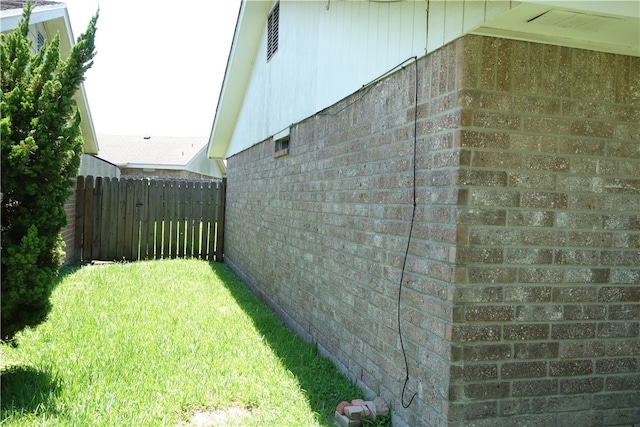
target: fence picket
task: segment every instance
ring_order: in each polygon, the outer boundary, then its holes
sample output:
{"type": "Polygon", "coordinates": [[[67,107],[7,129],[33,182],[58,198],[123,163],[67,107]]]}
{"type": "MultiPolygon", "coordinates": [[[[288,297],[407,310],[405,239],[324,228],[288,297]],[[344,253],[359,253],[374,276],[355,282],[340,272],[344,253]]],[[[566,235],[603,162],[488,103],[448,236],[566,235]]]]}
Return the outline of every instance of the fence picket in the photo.
{"type": "Polygon", "coordinates": [[[111,213],[110,204],[110,177],[102,177],[100,196],[101,197],[100,208],[100,217],[97,217],[96,226],[100,231],[100,238],[98,241],[97,249],[99,253],[98,259],[106,258],[108,250],[111,235],[109,227],[111,213]]]}
{"type": "Polygon", "coordinates": [[[177,219],[178,203],[176,196],[178,183],[175,181],[169,181],[169,186],[166,188],[167,192],[167,201],[168,229],[169,236],[167,244],[168,244],[167,257],[172,258],[176,257],[177,248],[176,241],[178,234],[177,227],[178,223],[177,219]]]}
{"type": "Polygon", "coordinates": [[[165,181],[160,181],[157,188],[158,192],[157,215],[156,242],[156,257],[157,259],[165,257],[167,255],[163,251],[164,243],[165,239],[168,240],[168,221],[165,208],[166,202],[166,188],[168,183],[165,181]]]}
{"type": "Polygon", "coordinates": [[[109,187],[109,203],[107,208],[109,212],[108,227],[109,232],[107,233],[108,237],[106,241],[106,252],[103,259],[110,260],[117,259],[116,249],[118,222],[118,216],[119,184],[118,179],[114,178],[110,180],[109,187]]]}
{"type": "MultiPolygon", "coordinates": [[[[191,196],[190,191],[190,183],[186,182],[182,182],[183,190],[181,194],[182,204],[181,222],[182,230],[182,238],[183,242],[181,244],[181,256],[185,257],[189,257],[189,254],[187,252],[187,243],[191,235],[189,220],[191,196]]],[[[190,244],[189,247],[190,250],[190,244]]]]}
{"type": "Polygon", "coordinates": [[[126,180],[121,178],[118,182],[117,223],[116,250],[116,259],[119,261],[124,258],[126,214],[126,180]]]}
{"type": "Polygon", "coordinates": [[[202,230],[200,242],[201,251],[200,256],[201,259],[208,259],[209,251],[208,252],[209,244],[208,238],[210,231],[209,225],[210,219],[210,198],[212,182],[204,182],[202,188],[200,207],[201,211],[201,224],[202,230]]]}
{"type": "Polygon", "coordinates": [[[125,197],[125,223],[124,246],[124,258],[127,260],[131,260],[135,259],[131,255],[133,251],[133,241],[134,219],[135,212],[134,205],[135,201],[134,197],[135,195],[134,182],[130,178],[125,181],[126,194],[125,197]]]}
{"type": "Polygon", "coordinates": [[[205,182],[197,182],[198,192],[198,203],[196,207],[196,240],[195,247],[198,248],[197,255],[193,255],[201,259],[207,259],[207,249],[206,244],[203,244],[204,238],[207,234],[206,228],[206,224],[203,219],[204,205],[204,195],[207,190],[206,188],[209,183],[205,182]]]}
{"type": "Polygon", "coordinates": [[[148,180],[148,201],[149,199],[148,208],[147,235],[148,255],[149,259],[157,259],[156,254],[156,243],[155,236],[158,219],[158,196],[160,193],[158,190],[159,181],[155,180],[148,180]]]}
{"type": "Polygon", "coordinates": [[[84,212],[85,216],[83,220],[84,225],[83,248],[83,256],[87,259],[92,259],[93,220],[93,195],[94,180],[92,176],[88,176],[85,181],[84,208],[84,212]]]}
{"type": "Polygon", "coordinates": [[[191,182],[191,191],[192,195],[191,200],[190,221],[191,233],[191,257],[199,258],[199,247],[200,225],[201,220],[199,212],[199,207],[201,190],[201,186],[199,182],[191,182]]]}
{"type": "Polygon", "coordinates": [[[141,219],[142,217],[141,212],[144,205],[142,198],[142,180],[136,180],[131,180],[131,188],[133,192],[133,199],[131,208],[133,211],[133,222],[131,225],[131,253],[130,260],[138,260],[140,256],[140,243],[141,219]]]}
{"type": "Polygon", "coordinates": [[[173,219],[173,225],[175,225],[175,234],[172,236],[176,238],[172,246],[174,250],[171,254],[171,258],[181,257],[184,256],[184,190],[183,184],[179,181],[175,183],[174,203],[175,201],[175,213],[173,219]]]}
{"type": "Polygon", "coordinates": [[[96,214],[93,215],[93,232],[91,244],[91,250],[92,258],[99,259],[100,257],[100,246],[101,236],[100,217],[102,213],[102,187],[103,177],[96,177],[94,182],[93,197],[93,210],[96,214]]]}

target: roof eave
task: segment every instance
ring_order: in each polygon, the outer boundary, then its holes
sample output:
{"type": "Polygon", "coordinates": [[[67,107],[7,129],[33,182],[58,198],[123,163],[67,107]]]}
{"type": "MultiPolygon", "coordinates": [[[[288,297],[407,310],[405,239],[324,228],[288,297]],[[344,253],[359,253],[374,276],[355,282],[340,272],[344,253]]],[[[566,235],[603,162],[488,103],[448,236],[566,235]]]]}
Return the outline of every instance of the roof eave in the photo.
{"type": "MultiPolygon", "coordinates": [[[[72,47],[75,43],[66,4],[62,3],[56,4],[37,6],[32,10],[30,21],[30,25],[42,23],[50,34],[60,33],[60,52],[62,58],[68,58],[72,47]]],[[[82,119],[81,126],[81,130],[84,142],[83,150],[84,154],[98,154],[99,148],[94,125],[90,110],[87,96],[82,83],[79,90],[74,97],[78,106],[82,119]]],[[[8,9],[0,12],[0,16],[2,24],[2,31],[9,31],[15,29],[22,18],[23,9],[8,9]]]]}
{"type": "Polygon", "coordinates": [[[242,104],[252,70],[252,63],[258,49],[265,20],[272,3],[268,1],[243,0],[240,6],[231,47],[208,145],[208,157],[214,159],[222,159],[226,158],[231,138],[242,104]]]}
{"type": "MultiPolygon", "coordinates": [[[[61,3],[47,5],[35,6],[32,11],[30,19],[30,24],[35,24],[44,22],[63,17],[66,15],[66,4],[61,3]]],[[[0,19],[2,23],[1,31],[3,32],[12,30],[16,28],[22,18],[23,12],[22,8],[0,10],[0,19]]]]}

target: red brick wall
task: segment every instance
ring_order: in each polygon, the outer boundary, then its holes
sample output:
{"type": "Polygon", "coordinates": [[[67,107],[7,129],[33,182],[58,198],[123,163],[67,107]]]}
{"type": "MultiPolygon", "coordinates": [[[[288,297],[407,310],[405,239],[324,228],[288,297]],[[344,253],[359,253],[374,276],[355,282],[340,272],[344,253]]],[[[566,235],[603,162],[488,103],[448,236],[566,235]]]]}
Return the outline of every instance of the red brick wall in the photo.
{"type": "Polygon", "coordinates": [[[464,426],[551,425],[622,425],[640,422],[640,230],[640,105],[636,87],[640,77],[640,58],[468,35],[418,61],[418,109],[414,124],[415,67],[411,65],[291,128],[290,155],[274,158],[274,141],[267,140],[228,159],[225,260],[301,334],[318,342],[353,379],[390,400],[395,414],[410,425],[464,426]],[[399,285],[412,214],[413,194],[414,125],[416,135],[416,212],[399,307],[410,380],[402,397],[406,369],[397,328],[399,285]],[[402,407],[414,393],[418,394],[407,410],[402,407]]]}
{"type": "MultiPolygon", "coordinates": [[[[464,196],[458,207],[458,242],[456,262],[465,266],[466,273],[458,278],[456,297],[456,323],[450,331],[457,359],[453,361],[451,419],[490,418],[492,427],[511,423],[559,425],[626,425],[640,422],[640,149],[640,99],[636,88],[640,79],[640,59],[554,46],[469,36],[464,41],[465,71],[459,101],[463,109],[462,127],[455,135],[460,148],[460,170],[457,183],[464,196]]],[[[489,423],[478,419],[476,426],[489,423]]]]}
{"type": "Polygon", "coordinates": [[[65,254],[64,263],[68,262],[74,259],[75,231],[76,209],[76,202],[75,183],[72,189],[73,193],[67,201],[65,205],[65,211],[67,215],[67,225],[61,232],[61,236],[65,243],[65,254]]]}
{"type": "Polygon", "coordinates": [[[186,180],[203,179],[209,180],[214,179],[212,177],[189,171],[185,170],[170,170],[158,169],[151,172],[147,172],[142,169],[130,168],[121,168],[121,176],[125,178],[138,178],[161,179],[165,178],[172,179],[184,179],[186,180]]]}

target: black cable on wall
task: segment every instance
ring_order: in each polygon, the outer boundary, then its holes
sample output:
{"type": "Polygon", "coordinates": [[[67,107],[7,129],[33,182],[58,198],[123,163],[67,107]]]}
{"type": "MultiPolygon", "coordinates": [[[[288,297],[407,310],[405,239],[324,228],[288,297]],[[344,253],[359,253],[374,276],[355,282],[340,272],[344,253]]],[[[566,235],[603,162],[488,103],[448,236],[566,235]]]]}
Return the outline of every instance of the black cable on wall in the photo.
{"type": "Polygon", "coordinates": [[[416,211],[416,174],[417,152],[417,132],[418,110],[418,74],[417,57],[414,57],[414,71],[415,82],[414,105],[414,132],[413,147],[412,190],[412,211],[408,236],[401,273],[398,293],[397,310],[398,331],[400,342],[405,364],[405,370],[406,374],[401,394],[401,401],[402,407],[406,409],[410,406],[417,395],[415,392],[406,404],[404,398],[407,386],[410,379],[409,370],[409,366],[404,343],[401,325],[401,301],[403,284],[410,244],[414,226],[416,211]]]}
{"type": "Polygon", "coordinates": [[[369,94],[374,84],[392,72],[405,65],[408,61],[413,61],[415,86],[414,91],[414,107],[412,171],[412,211],[406,247],[405,250],[399,284],[397,307],[398,332],[405,365],[405,370],[406,374],[401,393],[401,403],[404,409],[409,408],[418,393],[413,394],[407,403],[405,403],[405,395],[407,386],[410,379],[408,359],[406,353],[401,325],[401,301],[403,284],[409,250],[414,226],[416,211],[416,174],[417,152],[417,132],[418,110],[418,58],[414,56],[408,58],[373,80],[362,86],[361,90],[365,89],[359,96],[342,107],[334,111],[324,111],[317,114],[321,115],[334,116],[352,106],[360,101],[369,94]]]}

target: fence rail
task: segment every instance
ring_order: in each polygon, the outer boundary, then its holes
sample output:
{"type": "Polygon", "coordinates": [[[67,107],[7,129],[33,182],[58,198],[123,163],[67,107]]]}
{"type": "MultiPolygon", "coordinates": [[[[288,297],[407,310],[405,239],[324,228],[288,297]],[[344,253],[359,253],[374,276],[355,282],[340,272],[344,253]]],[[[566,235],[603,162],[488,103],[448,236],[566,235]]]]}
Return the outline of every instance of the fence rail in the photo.
{"type": "Polygon", "coordinates": [[[77,178],[76,203],[75,257],[81,260],[133,260],[190,257],[221,261],[223,246],[225,181],[213,181],[156,180],[96,177],[89,176],[77,178]]]}

